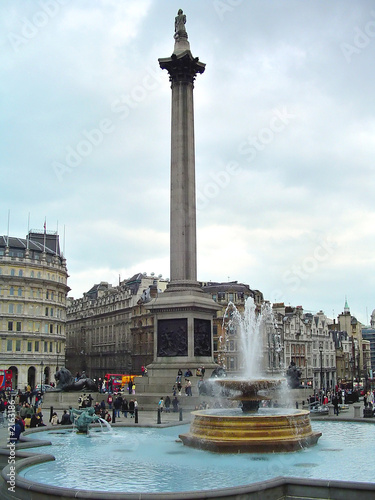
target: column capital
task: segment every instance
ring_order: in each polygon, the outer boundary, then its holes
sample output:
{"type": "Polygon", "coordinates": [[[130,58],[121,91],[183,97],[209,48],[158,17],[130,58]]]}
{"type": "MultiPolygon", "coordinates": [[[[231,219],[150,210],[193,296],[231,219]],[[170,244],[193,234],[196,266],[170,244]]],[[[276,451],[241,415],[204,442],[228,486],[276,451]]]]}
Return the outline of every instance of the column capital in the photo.
{"type": "Polygon", "coordinates": [[[181,82],[193,83],[197,74],[202,74],[205,70],[205,63],[200,62],[198,58],[194,58],[189,49],[179,54],[172,54],[172,56],[167,58],[159,58],[159,64],[161,69],[166,69],[169,74],[169,78],[172,84],[174,83],[181,82]]]}

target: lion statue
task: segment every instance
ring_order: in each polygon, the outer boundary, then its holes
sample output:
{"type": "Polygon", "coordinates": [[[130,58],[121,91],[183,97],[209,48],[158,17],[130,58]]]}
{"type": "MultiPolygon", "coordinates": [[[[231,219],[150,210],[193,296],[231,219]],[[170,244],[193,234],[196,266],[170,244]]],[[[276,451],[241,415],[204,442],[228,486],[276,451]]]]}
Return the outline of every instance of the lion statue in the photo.
{"type": "Polygon", "coordinates": [[[92,379],[87,377],[84,371],[80,377],[76,382],[70,371],[67,368],[63,367],[54,375],[56,382],[56,391],[80,391],[84,389],[88,391],[97,391],[97,387],[95,381],[92,379]]]}

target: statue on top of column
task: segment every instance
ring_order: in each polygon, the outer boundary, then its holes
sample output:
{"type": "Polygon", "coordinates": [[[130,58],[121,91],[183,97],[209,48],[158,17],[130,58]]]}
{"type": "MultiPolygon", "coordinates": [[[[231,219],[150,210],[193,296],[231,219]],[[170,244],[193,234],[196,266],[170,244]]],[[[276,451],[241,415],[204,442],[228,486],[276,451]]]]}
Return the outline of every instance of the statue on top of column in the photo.
{"type": "Polygon", "coordinates": [[[186,22],[186,15],[184,14],[182,9],[178,9],[178,14],[175,18],[175,38],[178,38],[180,35],[185,34],[186,36],[186,30],[185,26],[186,22]]]}

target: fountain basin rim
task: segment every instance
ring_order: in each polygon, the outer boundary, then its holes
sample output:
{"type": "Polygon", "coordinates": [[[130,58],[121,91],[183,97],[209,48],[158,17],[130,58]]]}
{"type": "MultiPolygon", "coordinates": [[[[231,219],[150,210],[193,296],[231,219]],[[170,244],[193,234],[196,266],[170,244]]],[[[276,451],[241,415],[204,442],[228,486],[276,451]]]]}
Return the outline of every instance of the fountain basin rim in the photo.
{"type": "Polygon", "coordinates": [[[240,413],[237,415],[233,415],[233,409],[229,408],[222,409],[216,409],[198,410],[192,411],[191,414],[195,416],[218,418],[224,419],[228,417],[235,419],[259,419],[281,417],[301,417],[310,415],[310,410],[305,410],[289,409],[289,411],[283,411],[283,408],[277,408],[279,411],[272,413],[272,408],[267,409],[265,410],[270,410],[269,414],[265,413],[259,413],[261,414],[253,413],[240,413]]]}

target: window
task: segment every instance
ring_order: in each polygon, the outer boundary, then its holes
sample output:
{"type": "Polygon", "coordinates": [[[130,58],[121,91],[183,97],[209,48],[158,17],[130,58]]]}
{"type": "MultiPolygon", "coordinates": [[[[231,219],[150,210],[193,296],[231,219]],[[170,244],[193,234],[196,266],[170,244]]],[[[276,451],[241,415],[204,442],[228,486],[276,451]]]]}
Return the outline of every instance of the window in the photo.
{"type": "Polygon", "coordinates": [[[14,322],[10,321],[8,323],[8,331],[13,331],[13,323],[14,322]]]}
{"type": "Polygon", "coordinates": [[[23,270],[19,270],[18,275],[20,277],[24,276],[23,275],[23,270]]]}
{"type": "Polygon", "coordinates": [[[31,271],[30,276],[32,278],[34,278],[34,271],[31,271]]]}
{"type": "Polygon", "coordinates": [[[9,291],[9,295],[13,296],[14,294],[14,287],[10,287],[9,291]]]}
{"type": "Polygon", "coordinates": [[[8,339],[7,342],[7,351],[12,351],[13,349],[13,343],[11,339],[8,339]]]}
{"type": "Polygon", "coordinates": [[[48,342],[45,341],[44,344],[44,352],[48,352],[48,342]]]}
{"type": "Polygon", "coordinates": [[[21,350],[21,340],[16,340],[16,352],[20,352],[21,350]]]}
{"type": "Polygon", "coordinates": [[[39,352],[39,341],[35,341],[35,352],[39,352]]]}
{"type": "Polygon", "coordinates": [[[49,345],[49,352],[52,353],[53,351],[53,342],[50,342],[49,345]]]}
{"type": "Polygon", "coordinates": [[[17,304],[17,314],[22,314],[22,304],[17,304]]]}
{"type": "Polygon", "coordinates": [[[49,329],[49,333],[51,333],[52,335],[53,331],[53,324],[50,324],[49,329]]]}
{"type": "Polygon", "coordinates": [[[48,316],[49,310],[49,309],[47,306],[45,309],[45,316],[48,316]]]}
{"type": "Polygon", "coordinates": [[[14,306],[13,304],[9,304],[8,307],[8,312],[12,314],[14,313],[14,306]]]}
{"type": "Polygon", "coordinates": [[[16,325],[16,331],[19,332],[22,330],[22,324],[21,322],[17,322],[16,325]]]}
{"type": "Polygon", "coordinates": [[[30,352],[32,351],[32,342],[30,341],[28,341],[27,346],[27,351],[30,352]]]}
{"type": "Polygon", "coordinates": [[[18,296],[22,296],[22,289],[20,286],[18,289],[18,296]]]}
{"type": "Polygon", "coordinates": [[[15,269],[11,269],[11,273],[10,274],[11,276],[15,276],[15,269]]]}

